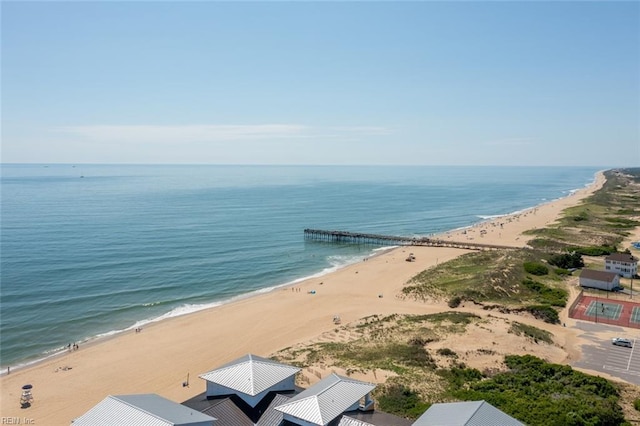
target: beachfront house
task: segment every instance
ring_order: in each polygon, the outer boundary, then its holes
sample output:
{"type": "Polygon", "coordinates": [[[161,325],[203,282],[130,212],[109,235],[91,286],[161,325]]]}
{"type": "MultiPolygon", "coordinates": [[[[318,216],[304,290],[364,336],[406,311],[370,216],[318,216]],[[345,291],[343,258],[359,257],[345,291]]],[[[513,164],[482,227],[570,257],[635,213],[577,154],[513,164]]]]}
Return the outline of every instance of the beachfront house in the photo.
{"type": "Polygon", "coordinates": [[[208,400],[223,396],[235,395],[251,407],[256,407],[265,397],[270,392],[295,392],[295,375],[299,372],[300,368],[280,363],[254,355],[249,354],[199,376],[206,381],[206,396],[208,400]]]}
{"type": "Polygon", "coordinates": [[[412,426],[484,426],[489,425],[512,426],[524,426],[524,424],[503,412],[485,401],[468,401],[466,402],[440,403],[434,404],[421,416],[414,422],[412,426]]]}
{"type": "Polygon", "coordinates": [[[294,396],[284,404],[278,406],[274,409],[283,413],[283,419],[294,425],[307,426],[324,426],[346,413],[360,411],[373,411],[374,403],[369,393],[377,386],[373,384],[340,376],[334,373],[302,392],[294,396]]]}
{"type": "Polygon", "coordinates": [[[201,375],[206,382],[206,391],[184,402],[183,405],[216,418],[219,425],[250,426],[321,426],[329,424],[339,426],[411,426],[411,421],[386,413],[374,411],[374,403],[370,394],[376,385],[332,374],[306,390],[295,385],[295,376],[301,369],[249,354],[201,375]]]}
{"type": "Polygon", "coordinates": [[[616,290],[620,288],[620,278],[618,274],[611,272],[587,269],[583,269],[579,277],[580,286],[584,288],[592,288],[610,291],[616,290]]]}
{"type": "Polygon", "coordinates": [[[638,258],[628,253],[613,253],[605,257],[605,269],[606,271],[615,273],[627,278],[634,277],[637,273],[638,258]]]}
{"type": "Polygon", "coordinates": [[[132,395],[111,395],[107,397],[84,414],[71,422],[71,426],[98,426],[121,425],[185,426],[210,426],[217,425],[215,418],[164,398],[156,394],[136,394],[132,395]]]}

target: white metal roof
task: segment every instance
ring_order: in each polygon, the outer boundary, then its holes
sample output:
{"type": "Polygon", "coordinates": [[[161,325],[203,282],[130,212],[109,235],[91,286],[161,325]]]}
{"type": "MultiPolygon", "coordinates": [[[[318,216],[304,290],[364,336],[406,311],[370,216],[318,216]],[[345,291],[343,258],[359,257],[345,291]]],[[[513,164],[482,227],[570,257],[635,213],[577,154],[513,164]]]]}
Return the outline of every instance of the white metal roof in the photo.
{"type": "Polygon", "coordinates": [[[337,426],[375,426],[370,423],[365,422],[361,420],[356,419],[346,416],[342,416],[337,426]]]}
{"type": "Polygon", "coordinates": [[[248,354],[229,363],[221,367],[202,374],[198,377],[251,396],[257,395],[283,380],[296,374],[300,369],[296,367],[283,364],[264,358],[254,355],[248,354]]]}
{"type": "Polygon", "coordinates": [[[128,426],[132,425],[143,426],[173,426],[178,425],[205,424],[214,425],[215,418],[199,412],[155,394],[139,394],[137,395],[125,395],[109,396],[72,422],[73,426],[128,426]]]}
{"type": "Polygon", "coordinates": [[[332,374],[289,400],[290,401],[275,408],[277,410],[316,425],[326,425],[374,389],[374,384],[359,381],[332,374]]]}
{"type": "Polygon", "coordinates": [[[413,426],[523,426],[525,425],[485,401],[469,401],[467,402],[442,403],[434,404],[421,416],[413,423],[413,426]]]}

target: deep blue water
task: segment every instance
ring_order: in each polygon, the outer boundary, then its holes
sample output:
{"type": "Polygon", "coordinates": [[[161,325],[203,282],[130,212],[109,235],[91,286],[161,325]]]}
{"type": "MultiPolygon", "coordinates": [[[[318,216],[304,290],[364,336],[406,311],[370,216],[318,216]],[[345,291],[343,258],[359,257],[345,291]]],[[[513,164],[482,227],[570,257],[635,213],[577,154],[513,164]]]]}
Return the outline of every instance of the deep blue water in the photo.
{"type": "Polygon", "coordinates": [[[470,225],[487,217],[511,213],[561,197],[592,182],[598,168],[516,167],[409,167],[260,166],[6,165],[2,165],[1,248],[0,363],[4,366],[27,362],[60,351],[65,345],[135,327],[150,321],[190,312],[316,274],[322,274],[371,254],[375,247],[304,241],[303,228],[335,229],[397,235],[427,235],[470,225]]]}

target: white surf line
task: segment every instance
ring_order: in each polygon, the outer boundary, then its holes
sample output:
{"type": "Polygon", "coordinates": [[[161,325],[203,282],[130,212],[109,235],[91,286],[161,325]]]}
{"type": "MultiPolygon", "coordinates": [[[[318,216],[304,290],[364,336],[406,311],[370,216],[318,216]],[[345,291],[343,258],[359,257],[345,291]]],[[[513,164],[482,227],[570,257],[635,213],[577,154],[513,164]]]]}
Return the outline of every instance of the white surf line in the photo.
{"type": "Polygon", "coordinates": [[[636,340],[638,339],[634,339],[634,341],[631,350],[627,367],[627,371],[629,370],[630,364],[633,356],[633,352],[635,348],[636,340]]]}

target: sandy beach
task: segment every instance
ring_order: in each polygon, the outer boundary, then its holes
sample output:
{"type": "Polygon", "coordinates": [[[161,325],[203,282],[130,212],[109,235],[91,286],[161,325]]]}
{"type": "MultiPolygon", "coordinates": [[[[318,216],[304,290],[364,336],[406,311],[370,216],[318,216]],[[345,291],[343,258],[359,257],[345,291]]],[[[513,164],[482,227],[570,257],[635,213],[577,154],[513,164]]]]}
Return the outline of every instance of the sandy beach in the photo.
{"type": "MultiPolygon", "coordinates": [[[[400,247],[321,277],[207,310],[149,325],[138,333],[132,331],[107,340],[98,342],[27,368],[16,370],[0,378],[2,415],[33,419],[33,425],[66,425],[110,394],[156,393],[175,401],[181,402],[204,391],[204,382],[198,375],[247,353],[268,356],[281,349],[311,340],[335,328],[332,318],[339,314],[343,324],[374,314],[435,312],[450,309],[444,304],[428,305],[396,296],[409,278],[432,266],[459,256],[467,251],[448,248],[400,247]],[[21,409],[19,402],[22,384],[33,384],[34,403],[29,409],[21,409]],[[416,262],[404,261],[410,251],[416,256],[416,262]],[[188,388],[182,385],[188,374],[190,379],[188,388]]],[[[497,218],[464,230],[448,232],[438,238],[523,247],[530,237],[522,236],[523,231],[546,226],[556,220],[564,209],[576,204],[604,184],[604,175],[600,172],[593,184],[566,197],[511,216],[497,218]]],[[[562,317],[568,327],[556,326],[532,321],[536,326],[550,330],[559,346],[573,349],[544,354],[554,362],[565,362],[579,358],[579,331],[571,327],[572,323],[563,311],[562,317]]]]}

